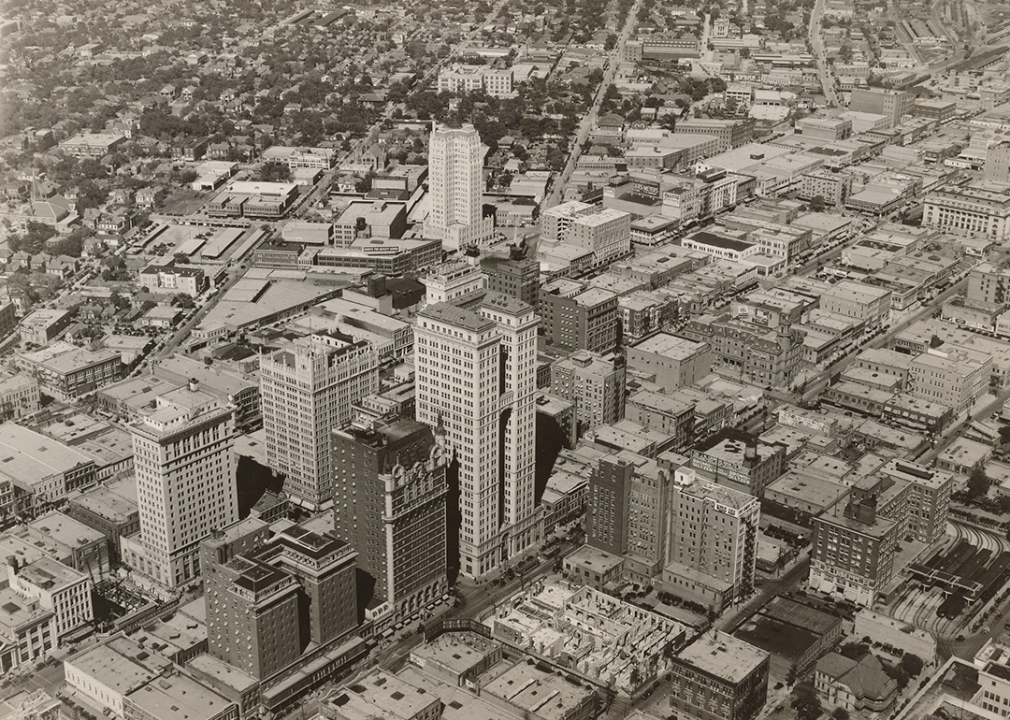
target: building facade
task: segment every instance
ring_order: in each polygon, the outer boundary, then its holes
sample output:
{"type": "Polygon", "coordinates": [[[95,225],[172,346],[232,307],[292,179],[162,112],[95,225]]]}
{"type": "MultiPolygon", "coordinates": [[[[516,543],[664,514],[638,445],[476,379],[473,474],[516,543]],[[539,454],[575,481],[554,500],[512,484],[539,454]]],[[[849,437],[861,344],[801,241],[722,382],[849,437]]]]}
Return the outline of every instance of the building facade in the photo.
{"type": "Polygon", "coordinates": [[[312,645],[319,647],[333,646],[347,639],[358,626],[355,551],[330,532],[316,532],[302,525],[295,525],[278,532],[271,531],[266,523],[250,518],[207,537],[201,547],[201,561],[205,575],[208,643],[209,653],[258,679],[270,678],[293,663],[312,645]]]}
{"type": "Polygon", "coordinates": [[[726,633],[713,630],[701,636],[675,656],[672,663],[672,687],[670,699],[671,716],[677,720],[751,720],[758,715],[766,702],[769,671],[769,654],[726,633]]]}
{"type": "Polygon", "coordinates": [[[458,483],[461,518],[459,537],[461,572],[471,577],[481,577],[536,545],[537,533],[534,511],[536,337],[539,320],[531,306],[498,293],[488,293],[477,307],[471,310],[442,302],[422,309],[415,326],[416,420],[445,431],[447,447],[458,462],[458,483]]]}
{"type": "Polygon", "coordinates": [[[754,590],[760,513],[760,503],[755,497],[702,479],[690,468],[678,468],[673,472],[674,480],[670,500],[667,560],[663,573],[663,584],[669,592],[718,610],[728,603],[745,600],[754,590]]]}
{"type": "Polygon", "coordinates": [[[966,186],[962,187],[947,187],[929,193],[925,200],[922,226],[958,235],[973,237],[984,237],[995,242],[1001,242],[1010,238],[1010,195],[978,187],[966,186]]]}
{"type": "Polygon", "coordinates": [[[386,602],[398,618],[408,616],[441,596],[447,590],[446,535],[446,461],[443,444],[437,441],[429,427],[410,419],[401,419],[391,424],[372,428],[351,427],[333,432],[334,482],[334,535],[358,550],[358,567],[369,575],[374,584],[370,608],[386,602]]]}
{"type": "Polygon", "coordinates": [[[809,580],[811,588],[847,599],[862,605],[870,606],[882,595],[895,573],[894,563],[895,549],[900,538],[902,522],[878,517],[874,501],[868,498],[866,503],[857,493],[847,501],[844,497],[814,519],[809,580]]]}
{"type": "Polygon", "coordinates": [[[613,355],[603,356],[585,351],[578,351],[567,358],[552,364],[550,390],[552,394],[574,403],[579,425],[579,435],[600,426],[614,424],[625,417],[625,393],[626,363],[621,356],[613,355]]]}
{"type": "Polygon", "coordinates": [[[428,173],[431,208],[425,224],[425,237],[441,239],[444,250],[456,251],[468,245],[483,244],[491,238],[493,231],[493,219],[482,217],[481,201],[484,184],[482,175],[483,155],[480,136],[472,124],[457,128],[435,124],[430,137],[428,173]]]}
{"type": "Polygon", "coordinates": [[[123,559],[129,565],[168,588],[179,587],[199,575],[199,543],[214,530],[238,521],[238,504],[233,450],[234,434],[233,411],[197,388],[195,384],[159,396],[155,411],[132,426],[140,531],[138,535],[122,539],[123,559]]]}
{"type": "Polygon", "coordinates": [[[267,461],[272,470],[285,476],[284,490],[313,507],[319,507],[331,501],[333,476],[330,458],[331,431],[348,423],[352,416],[352,404],[378,390],[378,355],[372,344],[338,333],[313,335],[260,358],[260,368],[262,409],[267,448],[267,461]]]}
{"type": "Polygon", "coordinates": [[[615,293],[598,288],[585,288],[581,284],[562,279],[543,285],[539,295],[539,312],[547,343],[563,350],[585,350],[602,354],[612,352],[616,349],[619,314],[618,297],[615,293]],[[574,286],[580,288],[571,294],[567,289],[574,286]]]}

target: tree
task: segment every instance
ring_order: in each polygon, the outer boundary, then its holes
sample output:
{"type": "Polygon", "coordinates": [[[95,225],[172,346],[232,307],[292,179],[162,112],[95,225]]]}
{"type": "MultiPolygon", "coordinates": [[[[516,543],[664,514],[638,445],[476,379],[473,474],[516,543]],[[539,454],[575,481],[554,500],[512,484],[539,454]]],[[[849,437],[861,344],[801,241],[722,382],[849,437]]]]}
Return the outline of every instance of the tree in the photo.
{"type": "Polygon", "coordinates": [[[185,309],[193,309],[196,305],[195,300],[190,295],[183,293],[178,293],[172,297],[171,302],[172,305],[185,309]]]}
{"type": "Polygon", "coordinates": [[[968,477],[967,488],[968,494],[971,499],[976,499],[986,495],[991,485],[991,480],[986,474],[984,467],[980,464],[977,464],[968,477]]]}
{"type": "Polygon", "coordinates": [[[372,190],[372,182],[375,174],[370,170],[365,176],[356,182],[355,187],[356,192],[363,194],[366,194],[372,190]]]}
{"type": "Polygon", "coordinates": [[[263,164],[260,168],[258,174],[258,179],[263,182],[287,182],[290,178],[290,169],[287,164],[275,161],[270,161],[263,164]]]}
{"type": "Polygon", "coordinates": [[[28,221],[27,226],[27,231],[22,235],[11,236],[9,242],[10,249],[14,252],[22,251],[32,254],[36,254],[41,251],[44,246],[45,242],[56,234],[55,230],[52,226],[42,223],[34,221],[28,221]]]}
{"type": "Polygon", "coordinates": [[[924,665],[924,661],[916,655],[905,652],[900,659],[900,664],[908,674],[909,677],[916,677],[922,672],[924,665]]]}
{"type": "Polygon", "coordinates": [[[609,33],[605,41],[605,50],[610,51],[614,49],[617,45],[618,37],[616,33],[609,33]]]}
{"type": "Polygon", "coordinates": [[[786,678],[786,684],[790,686],[796,682],[798,672],[798,668],[794,662],[789,668],[786,678]]]}
{"type": "Polygon", "coordinates": [[[800,720],[816,720],[821,716],[823,709],[820,701],[816,694],[812,685],[808,682],[796,686],[793,692],[793,699],[790,706],[796,711],[796,717],[800,720]]]}
{"type": "Polygon", "coordinates": [[[826,199],[822,195],[818,195],[812,198],[808,204],[808,210],[811,212],[822,212],[826,209],[827,205],[826,199]]]}
{"type": "Polygon", "coordinates": [[[863,642],[858,643],[850,642],[839,647],[838,652],[845,657],[857,661],[869,653],[870,649],[869,645],[863,642]]]}
{"type": "Polygon", "coordinates": [[[751,58],[751,50],[746,47],[742,47],[739,52],[739,56],[744,59],[751,58]]]}
{"type": "Polygon", "coordinates": [[[840,47],[838,55],[841,61],[846,64],[850,63],[852,59],[853,55],[852,48],[848,44],[844,44],[840,47]]]}
{"type": "Polygon", "coordinates": [[[836,707],[831,715],[832,720],[849,720],[850,715],[846,709],[842,707],[836,707]]]}

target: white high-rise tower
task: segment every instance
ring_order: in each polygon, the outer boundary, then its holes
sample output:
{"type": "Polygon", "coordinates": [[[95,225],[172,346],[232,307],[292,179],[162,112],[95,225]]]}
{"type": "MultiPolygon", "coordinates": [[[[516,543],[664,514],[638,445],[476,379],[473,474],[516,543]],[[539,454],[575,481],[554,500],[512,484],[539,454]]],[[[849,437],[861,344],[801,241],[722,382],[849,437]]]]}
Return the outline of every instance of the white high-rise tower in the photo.
{"type": "Polygon", "coordinates": [[[416,420],[445,430],[447,447],[457,462],[461,524],[459,529],[460,573],[478,578],[539,543],[534,506],[536,337],[539,320],[531,306],[519,300],[490,291],[471,310],[446,302],[430,305],[419,313],[415,326],[416,396],[416,420]]]}
{"type": "Polygon", "coordinates": [[[431,206],[425,225],[425,236],[442,240],[443,250],[454,251],[470,244],[481,244],[490,240],[494,231],[492,218],[482,218],[481,201],[484,185],[482,173],[482,149],[480,137],[476,129],[470,124],[457,128],[435,124],[429,141],[429,171],[428,178],[431,206]]]}
{"type": "Polygon", "coordinates": [[[193,380],[190,385],[158,397],[156,409],[132,427],[140,534],[122,538],[124,562],[168,588],[176,588],[199,575],[199,543],[215,530],[237,522],[239,513],[233,451],[234,433],[233,408],[223,406],[212,396],[199,390],[193,380]]]}

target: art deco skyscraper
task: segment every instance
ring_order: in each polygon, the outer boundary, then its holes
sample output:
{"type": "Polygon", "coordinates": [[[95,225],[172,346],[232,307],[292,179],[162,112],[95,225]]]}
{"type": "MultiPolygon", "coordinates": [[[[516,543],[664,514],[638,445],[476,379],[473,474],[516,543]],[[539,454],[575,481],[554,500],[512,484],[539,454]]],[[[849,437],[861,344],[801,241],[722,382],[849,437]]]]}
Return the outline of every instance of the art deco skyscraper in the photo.
{"type": "Polygon", "coordinates": [[[445,302],[430,305],[419,313],[415,326],[416,391],[416,420],[444,430],[447,448],[456,462],[451,473],[451,491],[458,490],[461,519],[459,530],[460,572],[471,577],[481,577],[537,543],[534,506],[536,333],[539,320],[532,307],[517,299],[492,292],[479,292],[458,299],[459,305],[445,302]]]}
{"type": "Polygon", "coordinates": [[[378,358],[376,349],[369,343],[336,332],[303,338],[260,359],[262,409],[267,448],[267,461],[272,470],[285,476],[284,490],[315,509],[331,501],[333,476],[330,459],[331,432],[350,421],[353,402],[378,390],[378,358]]]}
{"type": "Polygon", "coordinates": [[[470,244],[480,244],[490,239],[493,233],[493,218],[482,218],[481,199],[484,188],[482,172],[482,149],[480,137],[476,129],[468,124],[458,128],[435,124],[429,141],[429,167],[428,180],[431,206],[425,225],[425,236],[442,240],[443,250],[454,251],[470,244]]]}

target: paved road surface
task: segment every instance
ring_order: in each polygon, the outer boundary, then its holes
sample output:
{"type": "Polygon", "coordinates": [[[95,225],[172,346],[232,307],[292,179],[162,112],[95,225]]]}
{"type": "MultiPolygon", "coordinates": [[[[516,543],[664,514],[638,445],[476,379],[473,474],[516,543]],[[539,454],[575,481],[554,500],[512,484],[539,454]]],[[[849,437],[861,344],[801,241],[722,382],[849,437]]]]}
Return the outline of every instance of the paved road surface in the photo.
{"type": "Polygon", "coordinates": [[[595,124],[600,107],[607,90],[613,82],[625,44],[629,39],[637,21],[637,14],[643,0],[636,0],[635,5],[630,9],[626,22],[615,47],[609,55],[605,72],[591,107],[580,125],[567,163],[560,176],[555,179],[551,192],[545,197],[541,212],[559,204],[565,189],[581,153],[583,144],[587,141],[590,132],[595,124]]]}
{"type": "Polygon", "coordinates": [[[829,70],[820,31],[820,20],[824,10],[825,0],[816,0],[815,4],[810,17],[809,36],[821,84],[828,104],[832,107],[840,107],[840,102],[835,90],[834,77],[829,70]]]}
{"type": "Polygon", "coordinates": [[[780,577],[762,581],[759,594],[738,609],[726,613],[716,622],[715,627],[726,632],[732,633],[752,614],[772,600],[776,596],[790,592],[798,588],[807,577],[809,569],[809,555],[805,552],[787,572],[780,577]]]}

